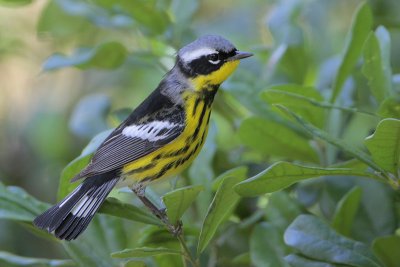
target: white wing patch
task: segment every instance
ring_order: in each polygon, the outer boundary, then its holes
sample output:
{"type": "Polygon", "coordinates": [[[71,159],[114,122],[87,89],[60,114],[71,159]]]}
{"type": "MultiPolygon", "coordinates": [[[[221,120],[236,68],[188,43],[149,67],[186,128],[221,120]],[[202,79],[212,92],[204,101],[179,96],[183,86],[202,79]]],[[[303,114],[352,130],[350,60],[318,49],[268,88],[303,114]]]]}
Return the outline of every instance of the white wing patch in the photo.
{"type": "Polygon", "coordinates": [[[208,55],[211,54],[217,53],[219,52],[214,49],[206,47],[204,47],[192,51],[188,51],[184,53],[181,55],[181,59],[185,61],[185,62],[189,62],[202,56],[208,55]]]}
{"type": "Polygon", "coordinates": [[[168,137],[172,131],[178,127],[182,127],[184,125],[180,124],[172,123],[168,121],[153,121],[148,123],[136,125],[132,125],[127,127],[123,129],[122,134],[128,137],[138,138],[152,142],[164,139],[168,137]]]}

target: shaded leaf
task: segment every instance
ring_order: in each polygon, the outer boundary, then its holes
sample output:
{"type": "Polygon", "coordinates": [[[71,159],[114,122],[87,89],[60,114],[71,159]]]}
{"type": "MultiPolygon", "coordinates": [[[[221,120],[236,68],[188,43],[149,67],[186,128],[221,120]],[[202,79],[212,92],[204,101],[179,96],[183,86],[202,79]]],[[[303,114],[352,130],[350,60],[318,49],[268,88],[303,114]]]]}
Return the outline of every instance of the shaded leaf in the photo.
{"type": "Polygon", "coordinates": [[[350,236],[351,229],[353,225],[354,219],[359,208],[360,203],[361,199],[361,194],[362,192],[360,187],[355,187],[350,191],[342,198],[338,204],[334,215],[332,221],[332,228],[336,230],[339,233],[345,236],[350,236]]]}
{"type": "Polygon", "coordinates": [[[2,251],[0,251],[0,262],[4,262],[10,264],[21,266],[46,266],[50,267],[69,266],[76,266],[76,265],[72,260],[50,259],[36,258],[24,257],[13,254],[8,252],[2,251]]]}
{"type": "Polygon", "coordinates": [[[96,26],[100,28],[128,28],[133,25],[133,20],[124,12],[110,9],[106,9],[101,7],[100,6],[88,1],[70,0],[55,0],[59,6],[66,14],[71,15],[75,19],[84,19],[92,23],[96,26]]]}
{"type": "Polygon", "coordinates": [[[270,223],[282,230],[286,229],[286,228],[296,217],[302,213],[301,207],[287,192],[283,191],[280,191],[269,194],[268,203],[265,212],[267,218],[270,223]]]}
{"type": "Polygon", "coordinates": [[[74,190],[78,183],[71,183],[71,179],[76,175],[84,168],[85,168],[90,161],[93,154],[101,144],[109,135],[114,129],[110,129],[100,133],[93,137],[86,147],[82,151],[80,155],[72,161],[62,170],[58,190],[57,197],[58,201],[62,199],[74,190]]]}
{"type": "Polygon", "coordinates": [[[283,43],[293,45],[297,45],[303,42],[303,34],[302,30],[296,23],[296,18],[301,15],[299,11],[302,5],[301,1],[291,1],[287,2],[278,3],[274,9],[269,16],[267,23],[270,30],[275,39],[279,43],[283,43]]]}
{"type": "Polygon", "coordinates": [[[384,183],[378,183],[364,179],[359,179],[356,184],[357,186],[361,187],[363,193],[358,213],[354,221],[354,226],[352,230],[352,237],[363,242],[370,243],[379,236],[384,236],[392,234],[395,231],[398,224],[398,220],[396,217],[395,206],[396,192],[384,183]]]}
{"type": "Polygon", "coordinates": [[[323,127],[325,116],[324,112],[320,108],[322,105],[323,98],[316,88],[306,86],[302,86],[293,84],[286,84],[282,85],[273,86],[267,89],[260,94],[261,98],[271,105],[277,104],[281,104],[289,108],[294,111],[298,114],[305,118],[313,124],[319,127],[323,127]],[[318,107],[316,103],[322,103],[318,107]]]}
{"type": "Polygon", "coordinates": [[[400,143],[399,139],[400,133],[400,120],[392,119],[383,119],[378,125],[374,134],[366,138],[365,143],[372,156],[373,160],[381,167],[385,170],[397,175],[399,169],[400,159],[400,143]]]}
{"type": "Polygon", "coordinates": [[[314,162],[318,162],[318,158],[316,153],[310,145],[309,140],[299,135],[288,128],[278,123],[258,117],[250,117],[252,118],[245,119],[240,126],[238,134],[242,141],[242,143],[258,151],[269,155],[273,155],[293,159],[298,159],[300,158],[305,161],[314,162]]]}
{"type": "Polygon", "coordinates": [[[88,228],[88,235],[90,235],[91,240],[95,244],[105,244],[101,247],[102,249],[102,254],[106,254],[108,255],[110,251],[117,251],[122,249],[128,246],[128,242],[129,236],[127,236],[125,227],[124,221],[119,218],[113,216],[109,216],[98,214],[91,223],[91,227],[88,228]]]}
{"type": "MultiPolygon", "coordinates": [[[[375,33],[371,32],[368,37],[365,43],[363,51],[364,57],[364,64],[362,69],[363,75],[367,78],[370,89],[372,93],[378,102],[382,102],[390,93],[391,89],[391,75],[390,66],[384,66],[385,62],[382,58],[383,49],[380,45],[379,41],[375,33]]],[[[382,27],[380,32],[384,31],[388,35],[387,31],[382,27]]]]}
{"type": "Polygon", "coordinates": [[[382,237],[378,238],[373,242],[372,247],[374,254],[384,263],[386,267],[398,267],[400,262],[400,255],[399,251],[400,245],[400,237],[398,236],[385,236],[387,237],[382,237]]]}
{"type": "Polygon", "coordinates": [[[72,16],[66,13],[60,6],[58,1],[50,1],[46,7],[43,10],[37,24],[37,30],[39,37],[43,37],[46,38],[50,37],[60,42],[64,42],[76,38],[77,34],[87,34],[95,29],[91,27],[90,22],[85,19],[84,17],[72,16]]]}
{"type": "Polygon", "coordinates": [[[61,54],[55,54],[48,58],[44,64],[43,67],[44,70],[53,70],[65,67],[70,67],[74,66],[83,69],[93,68],[106,69],[113,69],[118,67],[124,62],[128,52],[125,47],[121,44],[117,42],[108,42],[99,45],[93,48],[81,48],[75,51],[74,54],[69,57],[61,54]]]}
{"type": "Polygon", "coordinates": [[[0,5],[9,6],[21,6],[31,4],[33,0],[0,0],[0,5]]]}
{"type": "Polygon", "coordinates": [[[233,190],[234,185],[241,181],[245,178],[247,172],[247,168],[243,167],[239,167],[228,171],[220,175],[217,179],[221,179],[222,181],[210,205],[207,213],[204,219],[201,230],[198,243],[197,252],[199,255],[205,249],[210,241],[214,235],[218,227],[227,216],[230,215],[238,202],[240,198],[233,190]]]}
{"type": "Polygon", "coordinates": [[[344,267],[348,265],[343,265],[341,264],[339,265],[326,262],[317,261],[295,254],[290,254],[285,257],[285,261],[289,263],[291,267],[344,267]]]}
{"type": "Polygon", "coordinates": [[[251,264],[251,260],[249,251],[244,253],[240,254],[234,257],[231,262],[233,266],[250,266],[251,264]]]}
{"type": "Polygon", "coordinates": [[[257,225],[254,229],[250,237],[250,253],[251,261],[255,267],[288,267],[289,265],[284,261],[283,257],[286,253],[288,249],[287,248],[283,241],[283,238],[278,228],[269,223],[264,222],[257,225]]]}
{"type": "MultiPolygon", "coordinates": [[[[276,106],[285,112],[289,114],[302,126],[311,134],[316,137],[320,138],[324,140],[345,152],[351,155],[368,165],[368,166],[382,174],[386,174],[385,170],[375,163],[369,155],[363,151],[340,139],[335,137],[324,131],[316,127],[304,120],[299,116],[285,107],[283,106],[276,106]]],[[[379,179],[381,178],[376,177],[379,179]]]]}
{"type": "Polygon", "coordinates": [[[150,212],[146,212],[135,206],[127,203],[122,202],[115,198],[109,197],[105,201],[100,207],[99,212],[102,213],[122,218],[134,221],[136,221],[148,224],[161,225],[160,221],[156,217],[152,216],[150,212]]]}
{"type": "Polygon", "coordinates": [[[93,155],[89,154],[84,156],[79,156],[79,157],[75,159],[66,166],[61,173],[60,183],[59,184],[57,198],[59,201],[61,200],[74,190],[78,183],[71,183],[71,179],[76,175],[89,163],[92,156],[93,155]]]}
{"type": "MultiPolygon", "coordinates": [[[[142,230],[138,244],[139,246],[148,247],[161,246],[165,247],[169,244],[175,243],[175,244],[179,245],[178,241],[169,231],[164,228],[160,228],[159,226],[149,226],[142,230]]],[[[189,228],[186,224],[185,227],[185,234],[187,237],[189,228]]]]}
{"type": "Polygon", "coordinates": [[[295,248],[308,258],[334,263],[343,264],[359,267],[380,267],[382,266],[369,249],[367,245],[341,236],[334,231],[320,219],[311,215],[300,215],[287,229],[284,235],[284,239],[287,244],[295,248]]]}
{"type": "Polygon", "coordinates": [[[185,23],[189,21],[197,10],[199,6],[199,2],[196,0],[189,1],[181,0],[173,0],[171,4],[171,8],[173,12],[173,14],[178,25],[174,25],[179,27],[180,22],[181,23],[185,23]]]}
{"type": "Polygon", "coordinates": [[[393,118],[400,119],[400,96],[396,95],[394,95],[385,99],[381,104],[378,111],[378,114],[384,118],[393,118]]]}
{"type": "Polygon", "coordinates": [[[358,60],[362,50],[362,48],[366,39],[367,38],[372,26],[372,14],[369,5],[364,1],[358,8],[356,13],[353,18],[351,29],[347,38],[347,42],[339,68],[333,85],[333,89],[331,97],[330,102],[333,103],[339,95],[345,82],[358,60]]]}
{"type": "Polygon", "coordinates": [[[124,13],[128,13],[138,24],[144,30],[148,33],[156,34],[160,34],[164,32],[170,24],[171,20],[167,10],[167,7],[162,5],[161,1],[147,0],[149,1],[137,0],[120,0],[116,2],[105,0],[96,0],[95,2],[99,5],[108,9],[119,9],[124,10],[124,13]]]}
{"type": "Polygon", "coordinates": [[[199,184],[194,186],[189,186],[177,189],[167,193],[162,197],[162,199],[167,209],[166,212],[170,222],[175,223],[181,218],[184,213],[194,201],[199,193],[205,188],[199,184]]]}
{"type": "Polygon", "coordinates": [[[82,151],[79,157],[83,157],[88,155],[94,153],[101,144],[111,133],[114,129],[110,129],[99,133],[93,137],[90,141],[82,151]]]}
{"type": "Polygon", "coordinates": [[[126,249],[122,251],[112,253],[111,256],[114,258],[135,258],[150,257],[159,255],[168,254],[181,255],[181,252],[178,250],[171,249],[160,247],[156,248],[142,247],[143,248],[127,249],[126,249]]]}
{"type": "Polygon", "coordinates": [[[73,133],[81,137],[91,137],[98,133],[107,129],[107,125],[105,121],[105,116],[108,112],[110,108],[110,102],[109,97],[103,94],[92,94],[94,95],[89,95],[82,98],[80,100],[75,106],[70,119],[69,125],[73,133]]]}
{"type": "Polygon", "coordinates": [[[127,267],[145,267],[148,266],[144,263],[146,262],[134,260],[129,260],[131,261],[128,261],[122,266],[127,267]]]}
{"type": "Polygon", "coordinates": [[[15,186],[11,186],[5,187],[0,181],[0,219],[5,219],[19,221],[31,222],[34,218],[45,210],[48,206],[47,204],[39,201],[27,193],[21,188],[15,186]]]}
{"type": "Polygon", "coordinates": [[[105,256],[107,255],[102,255],[95,249],[83,240],[81,238],[80,242],[75,242],[61,241],[61,243],[68,254],[79,266],[84,267],[104,267],[113,266],[113,262],[111,258],[105,256]]]}
{"type": "Polygon", "coordinates": [[[350,176],[375,177],[371,173],[364,171],[350,169],[332,168],[324,168],[304,166],[287,162],[277,162],[262,172],[240,183],[235,186],[235,191],[242,196],[256,196],[277,191],[285,188],[295,183],[303,180],[322,176],[333,175],[346,175],[350,176]]]}
{"type": "Polygon", "coordinates": [[[349,168],[363,170],[367,170],[368,166],[364,163],[356,159],[352,159],[347,161],[337,163],[330,166],[328,167],[335,168],[349,168]]]}

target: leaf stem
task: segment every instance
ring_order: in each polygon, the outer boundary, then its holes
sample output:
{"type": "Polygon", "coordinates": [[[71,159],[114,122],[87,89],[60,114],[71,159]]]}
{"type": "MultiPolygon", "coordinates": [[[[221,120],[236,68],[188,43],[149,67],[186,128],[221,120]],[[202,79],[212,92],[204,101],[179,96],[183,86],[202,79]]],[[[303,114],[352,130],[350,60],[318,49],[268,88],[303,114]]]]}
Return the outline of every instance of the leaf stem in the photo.
{"type": "MultiPolygon", "coordinates": [[[[189,261],[193,267],[199,267],[199,263],[193,257],[187,245],[183,235],[183,231],[176,236],[181,245],[183,256],[184,254],[185,259],[189,261]]],[[[186,266],[186,263],[184,263],[184,266],[186,266]]]]}

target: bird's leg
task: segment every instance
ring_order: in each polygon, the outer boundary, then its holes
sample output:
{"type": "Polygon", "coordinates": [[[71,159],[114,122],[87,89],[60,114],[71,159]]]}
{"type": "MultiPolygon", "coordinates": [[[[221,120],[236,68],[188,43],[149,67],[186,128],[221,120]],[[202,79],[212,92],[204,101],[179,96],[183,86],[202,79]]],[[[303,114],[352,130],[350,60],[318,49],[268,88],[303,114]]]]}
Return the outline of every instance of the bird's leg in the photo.
{"type": "Polygon", "coordinates": [[[131,188],[132,190],[136,195],[149,210],[166,225],[169,231],[176,236],[181,234],[182,230],[182,224],[180,220],[176,226],[175,226],[169,222],[168,218],[166,214],[165,209],[160,209],[145,196],[145,185],[138,183],[131,188]]]}

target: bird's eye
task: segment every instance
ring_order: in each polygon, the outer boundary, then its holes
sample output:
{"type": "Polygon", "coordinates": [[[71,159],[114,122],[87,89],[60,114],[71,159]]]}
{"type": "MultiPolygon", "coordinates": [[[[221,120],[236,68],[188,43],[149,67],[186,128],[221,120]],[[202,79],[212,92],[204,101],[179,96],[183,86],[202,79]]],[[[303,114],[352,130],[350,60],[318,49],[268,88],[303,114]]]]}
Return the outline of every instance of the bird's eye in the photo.
{"type": "Polygon", "coordinates": [[[219,55],[218,53],[214,53],[209,55],[208,54],[207,59],[208,61],[213,64],[218,64],[220,62],[219,55]]]}

